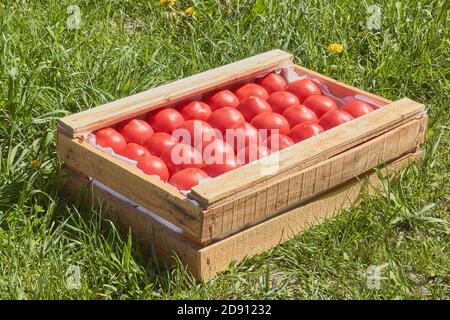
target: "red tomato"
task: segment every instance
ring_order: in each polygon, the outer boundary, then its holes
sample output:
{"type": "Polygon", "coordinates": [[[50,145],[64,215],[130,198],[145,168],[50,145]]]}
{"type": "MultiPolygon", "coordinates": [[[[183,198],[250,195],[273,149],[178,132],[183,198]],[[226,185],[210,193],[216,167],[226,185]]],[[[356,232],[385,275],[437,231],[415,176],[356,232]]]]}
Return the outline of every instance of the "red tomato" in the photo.
{"type": "Polygon", "coordinates": [[[183,124],[184,120],[183,116],[176,110],[172,108],[168,108],[160,111],[156,113],[152,116],[147,119],[147,120],[156,132],[165,132],[170,134],[174,130],[183,124]]]}
{"type": "Polygon", "coordinates": [[[237,158],[233,155],[232,157],[228,158],[227,157],[223,163],[216,163],[208,165],[205,165],[204,169],[207,174],[211,177],[216,177],[227,172],[235,169],[239,167],[241,165],[240,164],[237,158]]]}
{"type": "Polygon", "coordinates": [[[336,102],[331,98],[325,96],[321,96],[317,95],[316,96],[312,96],[306,99],[303,103],[303,105],[307,107],[313,111],[317,116],[320,120],[320,117],[329,111],[334,110],[338,109],[337,108],[336,102]]]}
{"type": "Polygon", "coordinates": [[[172,109],[169,107],[159,107],[161,108],[152,109],[151,111],[147,112],[146,117],[147,115],[147,123],[151,117],[152,117],[157,113],[163,110],[168,109],[172,109]]]}
{"type": "Polygon", "coordinates": [[[204,102],[208,104],[211,107],[212,111],[225,107],[235,108],[239,105],[239,101],[235,94],[228,90],[221,90],[210,95],[204,99],[204,102]]]}
{"type": "Polygon", "coordinates": [[[216,128],[224,135],[226,130],[246,121],[245,120],[244,116],[237,110],[233,108],[229,107],[225,107],[214,111],[208,120],[209,124],[216,128]]]}
{"type": "Polygon", "coordinates": [[[275,73],[271,73],[263,77],[256,79],[256,81],[255,82],[265,88],[268,93],[271,94],[272,92],[281,91],[285,91],[287,87],[287,83],[283,76],[280,75],[275,73]]]}
{"type": "Polygon", "coordinates": [[[281,134],[274,134],[268,137],[267,137],[263,143],[264,147],[265,146],[273,152],[275,152],[283,149],[289,146],[294,144],[293,140],[289,137],[285,135],[281,134]]]}
{"type": "Polygon", "coordinates": [[[227,143],[221,140],[217,139],[205,146],[203,150],[203,155],[204,163],[203,170],[211,177],[215,177],[238,167],[238,162],[236,157],[235,157],[233,148],[227,143]]]}
{"type": "Polygon", "coordinates": [[[186,168],[175,173],[170,177],[169,184],[170,184],[179,190],[182,190],[186,191],[191,189],[195,186],[198,185],[201,180],[208,178],[207,173],[200,169],[196,168],[186,168]]]}
{"type": "Polygon", "coordinates": [[[250,121],[257,115],[261,113],[268,112],[272,112],[272,108],[271,107],[267,101],[261,98],[255,96],[251,96],[241,100],[241,101],[237,110],[241,112],[244,117],[246,121],[250,121]]]}
{"type": "Polygon", "coordinates": [[[163,153],[161,158],[166,164],[171,174],[180,170],[190,167],[197,168],[201,168],[203,165],[203,161],[201,153],[197,150],[191,146],[186,144],[178,143],[172,147],[168,150],[163,153]]]}
{"type": "Polygon", "coordinates": [[[374,110],[371,106],[364,102],[359,100],[357,100],[347,104],[340,109],[344,111],[345,111],[352,115],[355,118],[359,117],[373,111],[374,110]]]}
{"type": "Polygon", "coordinates": [[[284,111],[282,115],[286,118],[289,123],[291,128],[295,126],[296,124],[307,121],[316,122],[318,122],[318,119],[316,115],[313,111],[306,107],[302,105],[298,105],[300,106],[295,106],[287,109],[284,111]]]}
{"type": "Polygon", "coordinates": [[[314,122],[302,122],[293,127],[289,136],[295,143],[297,143],[311,137],[316,135],[324,131],[324,130],[318,123],[314,122]]]}
{"type": "Polygon", "coordinates": [[[166,182],[169,178],[169,172],[167,167],[165,163],[158,157],[151,155],[147,155],[145,154],[140,156],[137,160],[137,167],[142,170],[145,174],[158,176],[162,181],[166,182]]]}
{"type": "Polygon", "coordinates": [[[132,119],[124,122],[119,126],[118,131],[125,139],[129,143],[135,143],[140,145],[144,145],[147,140],[155,133],[152,128],[148,123],[143,120],[137,119],[132,119]]]}
{"type": "Polygon", "coordinates": [[[151,155],[151,154],[146,148],[135,143],[128,143],[127,145],[119,154],[129,159],[134,160],[145,154],[146,155],[151,155]]]}
{"type": "Polygon", "coordinates": [[[165,151],[169,149],[173,146],[178,143],[178,140],[170,135],[164,132],[157,132],[146,142],[145,147],[154,155],[160,157],[165,151]]]}
{"type": "Polygon", "coordinates": [[[271,105],[273,112],[275,112],[281,114],[287,109],[292,107],[299,106],[300,102],[298,98],[293,94],[287,91],[277,91],[279,92],[275,92],[271,93],[267,101],[271,105]]]}
{"type": "Polygon", "coordinates": [[[212,111],[209,105],[203,102],[199,101],[193,101],[183,106],[180,110],[180,112],[183,116],[185,120],[200,120],[207,121],[212,112],[212,111]]]}
{"type": "Polygon", "coordinates": [[[255,83],[248,83],[239,87],[235,92],[236,95],[240,101],[248,97],[253,96],[259,97],[265,100],[267,99],[269,95],[265,88],[255,83]]]}
{"type": "MultiPolygon", "coordinates": [[[[263,129],[268,129],[267,136],[276,133],[280,133],[286,135],[288,135],[290,131],[290,127],[288,121],[282,116],[276,113],[271,113],[268,112],[257,115],[251,122],[254,127],[260,130],[263,129]]],[[[261,130],[260,133],[261,135],[261,130]]]]}
{"type": "Polygon", "coordinates": [[[224,141],[219,139],[214,139],[216,140],[204,143],[203,152],[204,165],[208,164],[224,162],[226,157],[234,156],[234,150],[228,143],[224,141]]]}
{"type": "Polygon", "coordinates": [[[290,83],[288,86],[287,91],[291,92],[297,96],[301,104],[307,98],[314,95],[321,95],[321,91],[319,87],[312,81],[308,79],[303,79],[290,83]]]}
{"type": "Polygon", "coordinates": [[[112,128],[102,128],[104,129],[97,130],[94,134],[96,138],[96,144],[97,144],[105,148],[109,148],[108,147],[112,148],[114,152],[118,154],[125,148],[127,144],[126,141],[123,136],[114,129],[112,128]]]}
{"type": "Polygon", "coordinates": [[[262,145],[257,144],[253,144],[241,149],[237,154],[237,158],[238,158],[240,164],[246,164],[252,162],[269,155],[271,154],[271,151],[266,147],[262,145]]]}
{"type": "Polygon", "coordinates": [[[262,142],[262,138],[257,129],[248,122],[243,122],[232,128],[233,130],[228,130],[226,137],[226,141],[233,147],[236,152],[241,149],[251,144],[259,144],[262,142]]]}
{"type": "Polygon", "coordinates": [[[181,126],[176,129],[172,134],[179,142],[187,144],[196,147],[204,142],[210,142],[216,138],[216,132],[214,128],[208,123],[204,121],[200,120],[189,120],[184,122],[181,126]]]}
{"type": "Polygon", "coordinates": [[[332,110],[323,115],[319,120],[319,124],[321,125],[323,129],[327,130],[339,125],[343,123],[351,120],[354,119],[350,114],[345,111],[341,110],[332,110]]]}

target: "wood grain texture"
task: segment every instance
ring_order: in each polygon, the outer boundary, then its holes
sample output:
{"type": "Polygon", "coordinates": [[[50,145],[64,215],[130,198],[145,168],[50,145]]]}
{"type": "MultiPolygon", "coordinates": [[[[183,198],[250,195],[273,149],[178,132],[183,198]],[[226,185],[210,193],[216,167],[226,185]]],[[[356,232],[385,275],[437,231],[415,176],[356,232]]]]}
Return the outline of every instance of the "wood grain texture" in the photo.
{"type": "Polygon", "coordinates": [[[265,161],[278,157],[278,170],[272,174],[266,175],[261,174],[266,168],[259,160],[226,173],[213,179],[207,183],[194,187],[188,196],[199,202],[205,208],[222,204],[228,202],[254,190],[269,184],[276,180],[336,155],[386,132],[416,118],[424,117],[425,106],[409,99],[404,98],[365,115],[289,147],[267,157],[265,161]]]}
{"type": "MultiPolygon", "coordinates": [[[[65,169],[62,173],[61,191],[73,197],[77,196],[89,207],[92,203],[96,206],[103,208],[103,212],[107,218],[119,225],[120,229],[126,232],[131,228],[134,236],[138,239],[149,254],[155,250],[160,258],[172,263],[172,253],[176,253],[184,265],[186,265],[196,279],[206,281],[227,268],[229,264],[239,262],[246,258],[268,250],[290,239],[310,227],[325,220],[334,217],[341,209],[350,207],[357,199],[364,181],[368,178],[372,187],[376,188],[379,183],[374,170],[353,179],[295,208],[234,235],[205,247],[200,247],[188,239],[166,227],[150,216],[145,214],[137,208],[92,183],[86,178],[65,169]]],[[[403,157],[390,164],[382,171],[386,176],[405,165],[410,159],[416,159],[420,158],[420,151],[403,157]]]]}
{"type": "Polygon", "coordinates": [[[237,232],[248,224],[254,224],[261,220],[277,214],[290,206],[298,204],[369,170],[382,164],[399,158],[406,154],[413,152],[423,143],[427,122],[427,116],[407,123],[382,135],[357,146],[338,155],[275,181],[253,192],[219,206],[205,210],[203,214],[202,235],[202,243],[216,238],[226,236],[233,232],[237,232]]]}
{"type": "Polygon", "coordinates": [[[245,78],[255,76],[263,72],[267,72],[292,63],[293,59],[293,55],[277,49],[210,70],[155,88],[121,99],[78,113],[60,119],[58,123],[58,131],[72,138],[81,136],[83,132],[96,130],[103,127],[112,125],[125,119],[137,116],[156,108],[192,97],[239,81],[245,78]]]}
{"type": "Polygon", "coordinates": [[[145,174],[140,170],[123,161],[117,159],[108,154],[97,149],[88,143],[77,138],[72,139],[58,132],[57,139],[57,148],[60,159],[68,166],[90,177],[93,177],[109,187],[126,196],[137,203],[147,208],[183,229],[188,235],[195,239],[199,238],[200,227],[201,209],[186,200],[186,197],[173,187],[160,181],[159,179],[145,174]]]}

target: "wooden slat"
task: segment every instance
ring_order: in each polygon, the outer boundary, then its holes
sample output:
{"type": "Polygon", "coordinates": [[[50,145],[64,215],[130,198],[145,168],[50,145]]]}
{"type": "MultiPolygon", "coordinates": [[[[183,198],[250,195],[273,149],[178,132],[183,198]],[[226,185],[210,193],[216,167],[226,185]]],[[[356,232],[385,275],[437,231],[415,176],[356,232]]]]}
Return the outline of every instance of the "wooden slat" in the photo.
{"type": "Polygon", "coordinates": [[[322,161],[382,134],[398,126],[415,118],[423,117],[425,106],[409,99],[405,98],[385,106],[366,115],[327,131],[321,134],[291,146],[269,157],[279,157],[279,166],[277,171],[270,175],[262,175],[263,165],[257,161],[226,173],[204,184],[194,187],[189,196],[198,201],[206,208],[228,202],[243,195],[268,184],[272,181],[322,161]]]}
{"type": "MultiPolygon", "coordinates": [[[[150,255],[154,247],[161,258],[173,263],[170,255],[174,252],[198,280],[207,280],[226,269],[231,262],[235,263],[274,247],[292,238],[303,231],[316,224],[333,217],[342,209],[351,206],[357,199],[365,178],[367,177],[374,188],[380,184],[373,169],[369,172],[359,177],[355,178],[300,206],[280,215],[213,244],[202,248],[163,225],[153,218],[101,188],[92,184],[85,178],[67,171],[62,172],[63,180],[61,190],[67,194],[73,196],[80,195],[79,190],[85,190],[81,194],[89,206],[92,201],[98,206],[103,204],[104,212],[107,218],[119,225],[125,233],[130,229],[150,255]]],[[[387,167],[388,171],[382,169],[385,175],[404,166],[411,159],[416,159],[420,158],[420,151],[396,161],[387,167]]]]}
{"type": "Polygon", "coordinates": [[[237,232],[248,224],[255,224],[259,221],[275,215],[289,207],[299,204],[329,189],[345,182],[375,167],[403,156],[414,151],[423,143],[427,122],[427,117],[412,121],[329,159],[307,168],[293,173],[282,179],[265,186],[262,190],[258,190],[222,205],[213,207],[204,211],[201,242],[211,241],[218,237],[226,237],[229,233],[237,232]]]}
{"type": "Polygon", "coordinates": [[[271,71],[282,66],[292,63],[293,57],[291,54],[277,49],[217,68],[189,77],[155,88],[78,113],[60,119],[58,126],[58,131],[70,137],[78,137],[87,131],[91,131],[114,124],[127,118],[135,117],[152,109],[210,91],[217,88],[242,80],[244,78],[254,76],[262,72],[271,71]]]}
{"type": "Polygon", "coordinates": [[[59,156],[66,165],[86,175],[94,178],[111,188],[152,211],[183,229],[188,235],[195,239],[199,237],[201,213],[201,209],[195,206],[186,199],[186,197],[171,186],[162,182],[156,178],[145,174],[138,169],[123,161],[117,159],[95,148],[87,142],[77,138],[72,139],[58,132],[57,139],[57,147],[59,156]]]}

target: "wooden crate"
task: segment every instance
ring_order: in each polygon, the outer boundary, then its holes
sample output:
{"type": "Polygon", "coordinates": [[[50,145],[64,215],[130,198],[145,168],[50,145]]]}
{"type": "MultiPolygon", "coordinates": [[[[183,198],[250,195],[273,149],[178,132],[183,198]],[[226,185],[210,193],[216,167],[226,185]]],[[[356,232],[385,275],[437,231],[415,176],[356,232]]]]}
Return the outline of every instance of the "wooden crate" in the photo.
{"type": "MultiPolygon", "coordinates": [[[[187,245],[193,253],[187,255],[185,260],[196,276],[204,279],[221,270],[233,259],[240,260],[241,252],[256,253],[262,250],[246,248],[252,244],[258,248],[260,234],[266,225],[279,230],[290,225],[289,217],[295,212],[305,211],[304,206],[315,204],[321,208],[322,198],[331,199],[328,195],[359,177],[384,164],[397,163],[401,159],[417,154],[423,141],[427,124],[427,117],[424,106],[406,98],[393,102],[339,82],[294,64],[292,55],[280,50],[275,50],[218,68],[60,119],[58,124],[57,147],[59,155],[67,167],[79,174],[79,180],[69,179],[78,187],[87,181],[87,177],[91,177],[144,208],[173,225],[180,231],[176,237],[184,241],[175,241],[167,230],[155,226],[155,222],[143,221],[133,211],[93,185],[96,197],[115,203],[131,226],[141,235],[154,228],[157,242],[166,241],[177,253],[185,251],[176,249],[187,245]],[[264,162],[254,162],[217,177],[209,182],[195,187],[187,196],[180,193],[173,187],[143,173],[134,167],[97,149],[83,138],[85,133],[146,113],[150,110],[164,106],[172,106],[206,94],[215,89],[226,88],[251,80],[263,73],[268,72],[291,64],[299,75],[307,75],[328,86],[331,92],[337,96],[365,96],[383,107],[372,112],[269,156],[264,162]],[[266,160],[278,160],[277,171],[268,170],[266,160]],[[227,243],[235,248],[224,252],[221,258],[217,256],[227,243]],[[249,243],[241,244],[242,239],[248,239],[249,243]],[[141,220],[136,224],[132,219],[141,220]]],[[[275,231],[260,248],[267,248],[275,244],[271,240],[282,237],[275,231]]],[[[331,208],[308,215],[318,217],[331,215],[331,208]]]]}

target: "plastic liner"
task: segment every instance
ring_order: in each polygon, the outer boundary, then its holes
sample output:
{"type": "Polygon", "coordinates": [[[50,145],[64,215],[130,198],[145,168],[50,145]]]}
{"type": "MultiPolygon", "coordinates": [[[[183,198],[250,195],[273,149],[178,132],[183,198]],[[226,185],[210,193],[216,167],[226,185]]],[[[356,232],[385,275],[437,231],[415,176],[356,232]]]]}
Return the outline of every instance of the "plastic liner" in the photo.
{"type": "Polygon", "coordinates": [[[133,201],[121,194],[110,188],[99,181],[91,178],[93,184],[100,188],[104,190],[121,200],[134,207],[138,210],[143,214],[150,217],[155,220],[162,224],[173,231],[180,234],[183,233],[183,230],[170,222],[162,218],[158,215],[147,209],[139,205],[133,201]]]}
{"type": "MultiPolygon", "coordinates": [[[[125,162],[137,168],[137,161],[124,157],[114,152],[112,148],[108,147],[105,147],[107,148],[101,146],[96,143],[96,136],[92,133],[86,133],[84,134],[83,135],[83,139],[86,140],[92,145],[96,148],[114,157],[115,158],[125,162]]],[[[157,177],[159,180],[159,176],[154,176],[157,177]]]]}
{"type": "MultiPolygon", "coordinates": [[[[332,98],[337,101],[338,107],[341,107],[356,100],[360,100],[367,103],[376,109],[383,107],[378,102],[365,96],[360,95],[341,97],[336,96],[329,90],[328,86],[322,83],[318,79],[311,77],[307,75],[299,75],[295,70],[294,66],[290,65],[286,67],[280,68],[272,71],[283,76],[286,80],[288,84],[298,80],[305,79],[309,79],[318,85],[324,95],[332,98]]],[[[266,72],[257,76],[256,78],[260,78],[272,72],[266,72]]]]}

